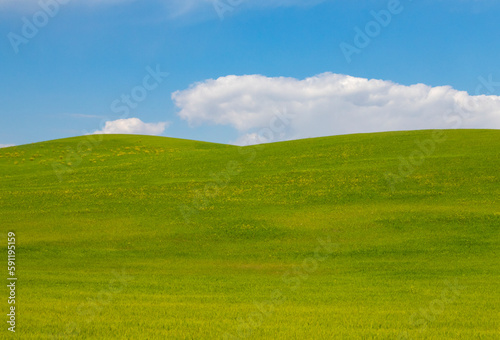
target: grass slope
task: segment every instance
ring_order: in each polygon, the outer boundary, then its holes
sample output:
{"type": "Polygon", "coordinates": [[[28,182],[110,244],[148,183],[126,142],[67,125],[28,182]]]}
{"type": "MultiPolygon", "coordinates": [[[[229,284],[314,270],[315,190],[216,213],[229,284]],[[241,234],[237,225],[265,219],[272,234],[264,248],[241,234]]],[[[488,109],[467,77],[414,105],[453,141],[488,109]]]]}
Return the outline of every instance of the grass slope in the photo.
{"type": "MultiPolygon", "coordinates": [[[[157,137],[109,135],[102,140],[81,137],[0,149],[0,220],[4,234],[14,230],[17,240],[17,335],[24,339],[384,339],[499,339],[499,321],[500,130],[448,130],[349,135],[270,144],[258,147],[239,147],[157,137]]],[[[7,313],[6,301],[1,309],[7,313]]]]}

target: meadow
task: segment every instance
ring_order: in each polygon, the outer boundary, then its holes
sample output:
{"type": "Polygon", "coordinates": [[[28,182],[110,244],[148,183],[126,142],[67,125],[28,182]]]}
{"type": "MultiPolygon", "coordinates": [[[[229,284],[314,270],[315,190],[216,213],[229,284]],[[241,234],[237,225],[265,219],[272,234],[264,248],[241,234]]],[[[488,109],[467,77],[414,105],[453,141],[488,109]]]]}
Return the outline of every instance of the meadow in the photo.
{"type": "MultiPolygon", "coordinates": [[[[0,149],[0,217],[5,253],[7,248],[7,231],[16,233],[17,311],[16,334],[7,331],[6,315],[0,337],[28,339],[500,339],[500,277],[500,130],[428,130],[335,136],[242,147],[160,137],[124,135],[86,136],[0,149]]],[[[1,314],[8,314],[7,288],[1,314]]]]}

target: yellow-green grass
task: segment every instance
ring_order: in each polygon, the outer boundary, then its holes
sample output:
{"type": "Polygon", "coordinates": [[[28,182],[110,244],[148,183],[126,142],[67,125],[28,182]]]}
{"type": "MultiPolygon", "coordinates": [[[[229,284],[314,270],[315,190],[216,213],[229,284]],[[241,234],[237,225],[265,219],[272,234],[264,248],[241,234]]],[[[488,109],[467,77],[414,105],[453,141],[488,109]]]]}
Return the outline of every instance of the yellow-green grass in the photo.
{"type": "MultiPolygon", "coordinates": [[[[16,273],[18,277],[16,296],[16,336],[25,339],[455,339],[499,339],[499,324],[500,130],[449,130],[363,134],[309,139],[241,148],[232,146],[158,137],[112,135],[79,137],[0,149],[0,220],[7,252],[7,231],[16,233],[16,273]]],[[[5,317],[1,338],[11,335],[5,317]]],[[[6,297],[2,309],[4,316],[9,311],[6,297]]]]}

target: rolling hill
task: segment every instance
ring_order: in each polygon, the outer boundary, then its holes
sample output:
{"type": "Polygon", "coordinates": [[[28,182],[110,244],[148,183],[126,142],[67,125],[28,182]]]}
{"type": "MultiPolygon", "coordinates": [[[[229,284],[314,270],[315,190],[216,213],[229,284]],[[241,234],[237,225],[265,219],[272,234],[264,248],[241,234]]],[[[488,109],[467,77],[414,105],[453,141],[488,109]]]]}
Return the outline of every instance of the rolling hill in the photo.
{"type": "MultiPolygon", "coordinates": [[[[0,221],[7,249],[7,232],[15,232],[17,288],[16,305],[16,334],[23,339],[460,339],[499,339],[500,299],[499,233],[500,219],[500,130],[431,130],[337,136],[242,147],[160,137],[121,135],[86,136],[0,149],[0,221]]],[[[2,310],[8,312],[6,301],[2,310]]]]}

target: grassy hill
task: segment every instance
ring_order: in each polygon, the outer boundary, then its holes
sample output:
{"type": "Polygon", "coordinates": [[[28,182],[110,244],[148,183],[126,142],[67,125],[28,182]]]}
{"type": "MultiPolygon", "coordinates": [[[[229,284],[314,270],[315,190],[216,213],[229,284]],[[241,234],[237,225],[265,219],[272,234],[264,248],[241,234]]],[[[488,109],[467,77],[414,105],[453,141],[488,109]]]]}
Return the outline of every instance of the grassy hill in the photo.
{"type": "MultiPolygon", "coordinates": [[[[7,248],[6,232],[16,232],[17,311],[16,335],[24,339],[493,339],[499,339],[500,293],[499,239],[500,216],[500,130],[444,130],[349,135],[284,142],[241,148],[232,146],[158,137],[113,135],[80,137],[0,149],[0,221],[7,248]]],[[[3,302],[2,313],[7,314],[8,304],[3,302]]]]}

